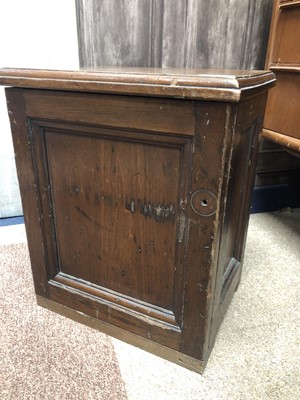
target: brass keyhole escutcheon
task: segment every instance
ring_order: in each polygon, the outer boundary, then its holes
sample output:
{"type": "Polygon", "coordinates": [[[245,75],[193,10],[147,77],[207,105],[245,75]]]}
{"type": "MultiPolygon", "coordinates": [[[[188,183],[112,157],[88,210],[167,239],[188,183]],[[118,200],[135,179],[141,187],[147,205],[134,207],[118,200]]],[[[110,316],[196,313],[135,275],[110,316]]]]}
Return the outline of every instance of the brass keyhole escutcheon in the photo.
{"type": "Polygon", "coordinates": [[[194,211],[199,215],[208,217],[214,215],[216,211],[217,205],[217,201],[216,197],[214,193],[208,190],[202,189],[200,189],[192,194],[191,200],[191,204],[194,211]]]}

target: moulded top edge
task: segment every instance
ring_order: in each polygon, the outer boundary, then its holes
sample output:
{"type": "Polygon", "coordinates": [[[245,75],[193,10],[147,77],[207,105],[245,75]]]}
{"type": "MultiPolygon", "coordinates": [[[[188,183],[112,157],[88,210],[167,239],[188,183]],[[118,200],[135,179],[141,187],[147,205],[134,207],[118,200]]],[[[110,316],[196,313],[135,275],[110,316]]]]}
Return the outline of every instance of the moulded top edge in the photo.
{"type": "Polygon", "coordinates": [[[62,70],[22,69],[4,68],[0,70],[0,85],[28,88],[59,90],[84,91],[93,92],[168,97],[175,97],[229,101],[238,101],[243,93],[254,88],[264,90],[275,83],[275,75],[270,71],[190,69],[152,68],[88,68],[70,71],[62,70]]]}
{"type": "Polygon", "coordinates": [[[287,0],[283,1],[280,1],[279,4],[279,8],[282,9],[295,7],[299,7],[300,5],[300,1],[298,0],[287,0]]]}

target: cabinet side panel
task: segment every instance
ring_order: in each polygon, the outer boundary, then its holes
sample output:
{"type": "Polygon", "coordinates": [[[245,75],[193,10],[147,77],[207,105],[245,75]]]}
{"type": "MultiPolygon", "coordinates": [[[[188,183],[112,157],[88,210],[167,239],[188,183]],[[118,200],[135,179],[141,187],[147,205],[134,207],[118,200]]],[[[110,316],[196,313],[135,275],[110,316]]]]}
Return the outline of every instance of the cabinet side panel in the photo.
{"type": "Polygon", "coordinates": [[[211,329],[208,353],[213,346],[217,331],[240,280],[249,219],[251,197],[254,181],[256,164],[258,152],[258,143],[259,133],[261,129],[266,99],[266,94],[241,102],[238,106],[232,145],[232,151],[227,170],[228,179],[223,189],[224,207],[220,215],[223,215],[217,274],[214,297],[213,323],[211,329]]]}

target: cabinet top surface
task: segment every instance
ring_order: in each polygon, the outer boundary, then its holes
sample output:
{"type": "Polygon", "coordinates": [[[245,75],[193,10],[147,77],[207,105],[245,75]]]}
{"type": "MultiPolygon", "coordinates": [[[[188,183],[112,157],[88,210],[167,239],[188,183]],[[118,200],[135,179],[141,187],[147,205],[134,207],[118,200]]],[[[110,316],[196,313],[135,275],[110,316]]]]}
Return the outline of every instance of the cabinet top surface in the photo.
{"type": "Polygon", "coordinates": [[[136,95],[162,97],[185,98],[194,99],[238,102],[241,98],[250,96],[253,91],[264,91],[275,84],[275,75],[269,71],[220,70],[198,69],[146,68],[122,68],[102,67],[95,69],[82,69],[70,71],[58,70],[19,69],[7,68],[0,69],[0,85],[24,88],[59,90],[136,95]]]}

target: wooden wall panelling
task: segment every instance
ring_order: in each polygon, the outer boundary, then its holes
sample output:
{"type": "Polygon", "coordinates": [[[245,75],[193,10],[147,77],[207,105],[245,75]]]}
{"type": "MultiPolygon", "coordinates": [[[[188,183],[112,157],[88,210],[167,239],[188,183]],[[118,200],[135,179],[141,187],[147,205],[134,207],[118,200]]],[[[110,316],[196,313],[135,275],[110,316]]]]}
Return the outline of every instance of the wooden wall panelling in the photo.
{"type": "Polygon", "coordinates": [[[172,0],[155,0],[152,15],[153,36],[152,47],[153,58],[152,56],[152,65],[160,67],[183,67],[185,62],[186,42],[187,9],[186,0],[179,0],[175,2],[172,0]],[[159,53],[160,54],[160,58],[154,56],[159,53]]]}
{"type": "Polygon", "coordinates": [[[258,69],[263,67],[268,35],[268,29],[270,22],[271,12],[270,1],[263,2],[246,0],[242,2],[238,0],[226,0],[222,2],[218,0],[208,2],[193,0],[188,2],[187,41],[186,39],[187,54],[185,66],[190,67],[219,68],[231,68],[258,69]]]}
{"type": "Polygon", "coordinates": [[[151,1],[145,0],[76,0],[80,61],[81,66],[138,66],[161,67],[216,68],[249,68],[258,69],[263,67],[268,37],[272,0],[246,0],[242,2],[238,0],[210,0],[209,2],[200,0],[155,0],[151,1]]]}
{"type": "Polygon", "coordinates": [[[151,37],[152,3],[147,0],[137,0],[123,1],[115,0],[87,1],[77,0],[76,5],[79,30],[79,53],[81,65],[89,66],[110,65],[118,66],[122,65],[143,66],[148,66],[151,62],[151,37]]]}
{"type": "Polygon", "coordinates": [[[270,25],[271,21],[272,13],[273,0],[257,0],[253,1],[250,1],[251,12],[248,18],[248,24],[251,24],[251,34],[248,34],[245,51],[246,61],[245,59],[244,63],[245,68],[252,69],[264,69],[265,63],[265,59],[267,50],[269,33],[270,25]]]}
{"type": "Polygon", "coordinates": [[[186,55],[185,66],[195,68],[231,68],[258,69],[263,67],[268,37],[268,31],[271,15],[271,5],[272,1],[268,0],[263,2],[258,0],[254,1],[246,0],[242,2],[238,0],[213,0],[209,2],[193,0],[188,2],[187,16],[186,55]]]}
{"type": "Polygon", "coordinates": [[[213,0],[208,3],[202,1],[192,0],[188,2],[187,19],[186,54],[185,66],[189,68],[193,68],[197,67],[208,68],[214,65],[216,69],[223,61],[223,49],[222,45],[225,37],[226,37],[226,25],[228,17],[228,8],[229,0],[225,0],[222,8],[219,0],[213,0]],[[215,40],[217,36],[219,39],[215,40]],[[210,26],[208,29],[208,23],[210,26]]]}

